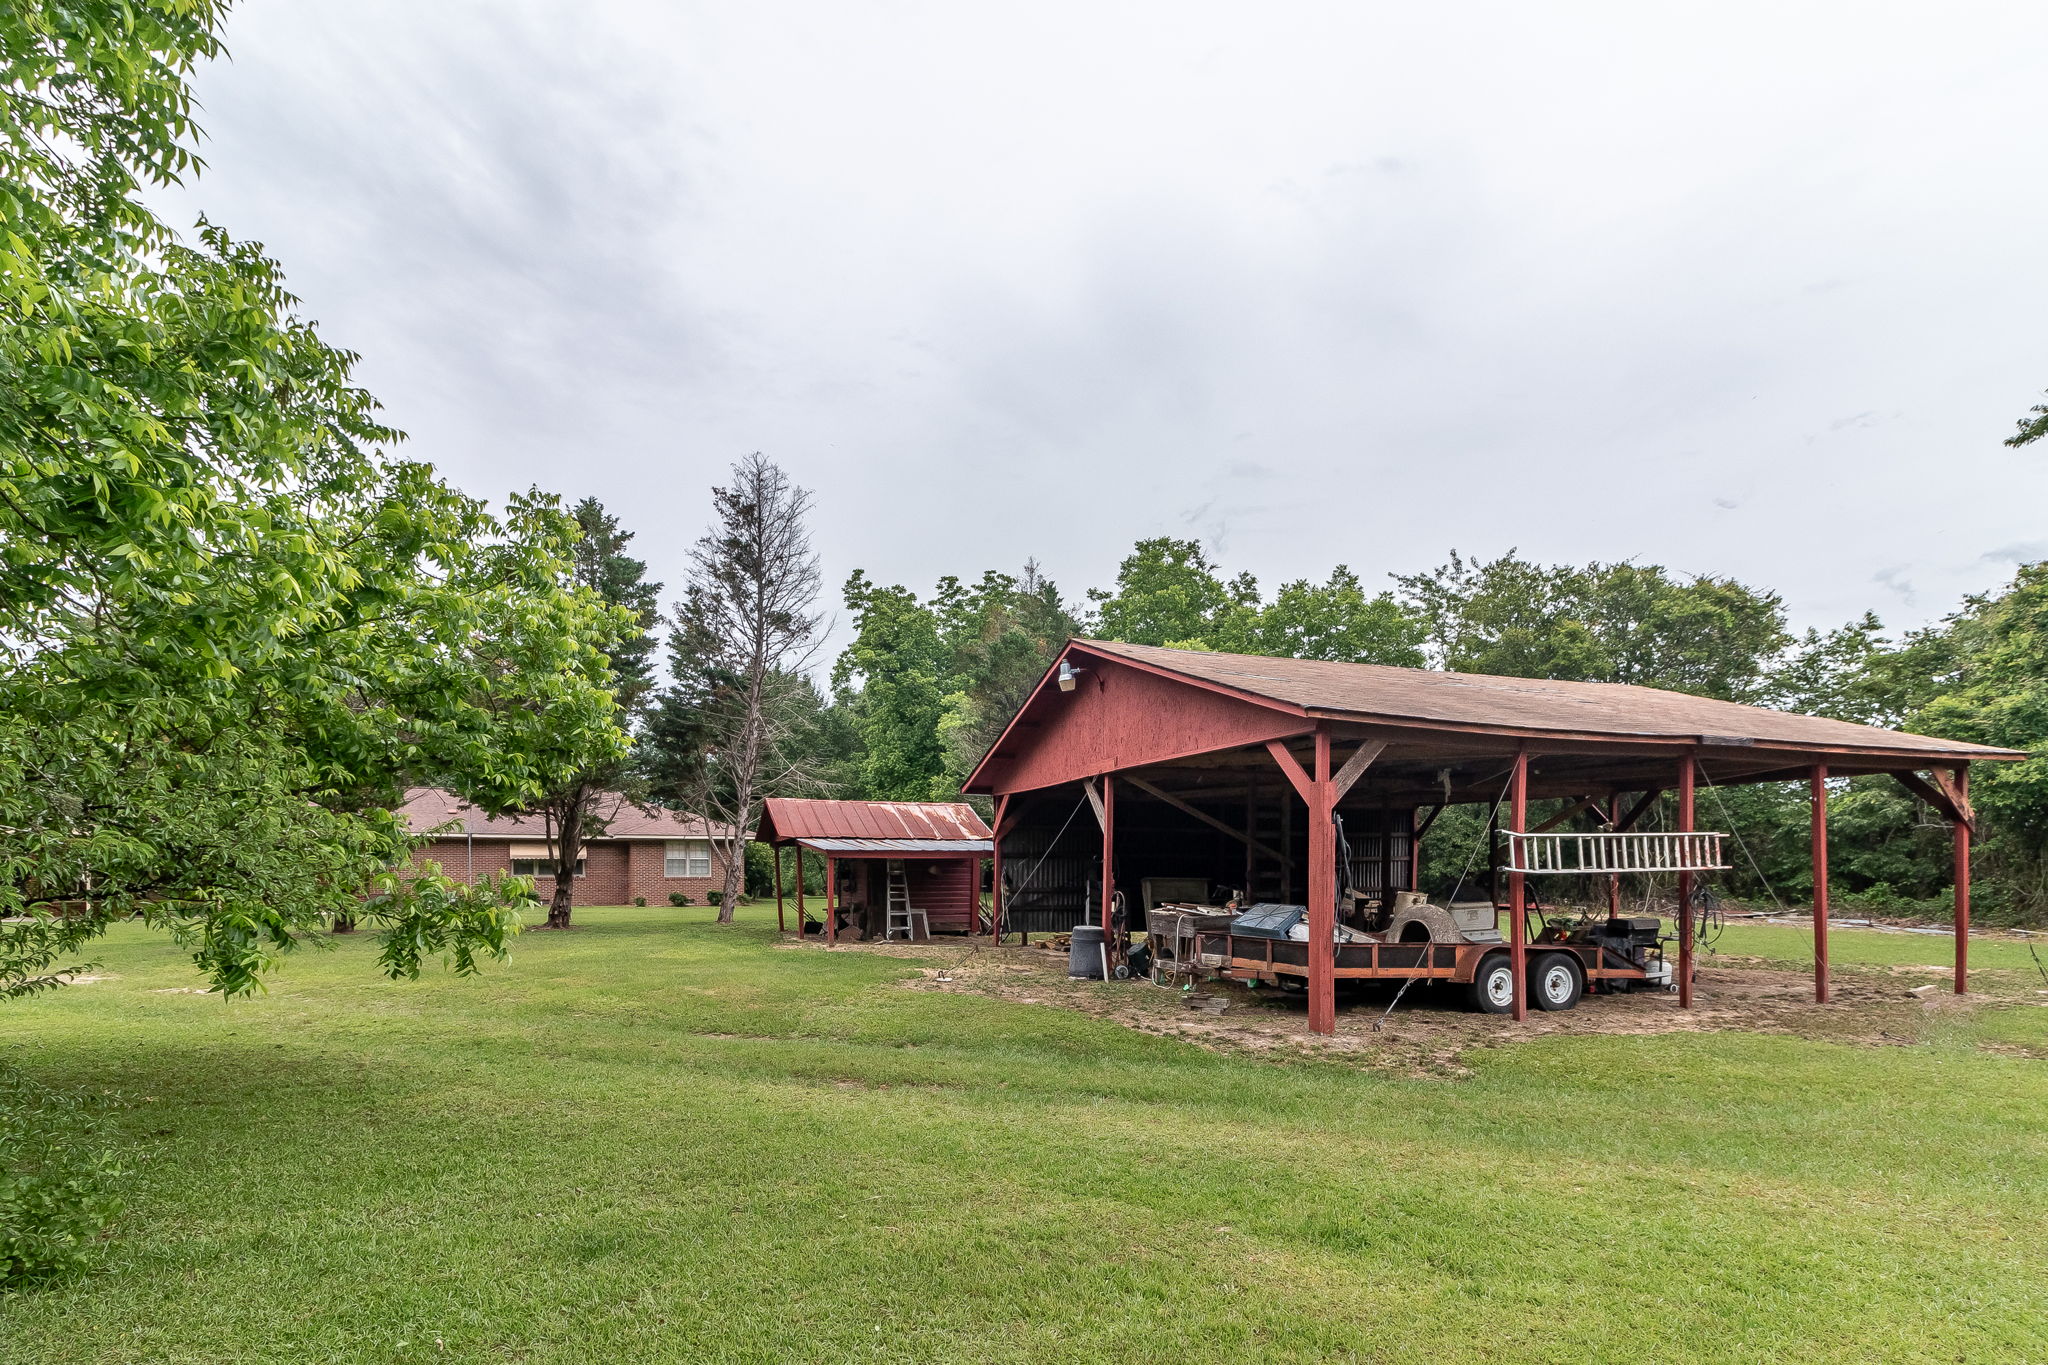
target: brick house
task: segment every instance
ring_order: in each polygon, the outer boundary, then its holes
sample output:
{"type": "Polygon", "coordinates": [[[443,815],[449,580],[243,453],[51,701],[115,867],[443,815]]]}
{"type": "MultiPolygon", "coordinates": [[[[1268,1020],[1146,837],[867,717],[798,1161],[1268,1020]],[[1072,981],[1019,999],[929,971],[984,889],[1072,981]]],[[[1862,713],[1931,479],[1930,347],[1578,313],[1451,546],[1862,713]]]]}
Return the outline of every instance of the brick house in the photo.
{"type": "MultiPolygon", "coordinates": [[[[723,844],[725,852],[738,853],[731,828],[667,810],[638,806],[614,794],[599,800],[596,813],[607,820],[603,834],[586,840],[573,894],[575,906],[624,905],[641,896],[651,905],[668,905],[671,893],[681,892],[695,904],[707,904],[707,892],[723,889],[724,859],[713,843],[723,844]]],[[[537,894],[546,901],[554,890],[547,826],[540,814],[491,818],[446,790],[420,787],[409,792],[400,812],[413,832],[433,835],[415,854],[415,861],[435,861],[449,878],[472,883],[493,872],[509,872],[533,878],[537,894]]]]}

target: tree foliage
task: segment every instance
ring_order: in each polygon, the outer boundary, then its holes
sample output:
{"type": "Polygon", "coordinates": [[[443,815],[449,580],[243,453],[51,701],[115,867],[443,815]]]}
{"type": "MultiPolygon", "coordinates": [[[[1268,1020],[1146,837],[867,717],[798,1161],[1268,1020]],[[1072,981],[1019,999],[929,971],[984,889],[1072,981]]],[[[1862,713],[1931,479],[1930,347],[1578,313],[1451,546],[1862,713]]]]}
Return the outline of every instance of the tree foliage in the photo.
{"type": "Polygon", "coordinates": [[[382,448],[399,439],[352,377],[355,360],[298,317],[276,262],[209,223],[187,244],[149,213],[139,191],[195,170],[188,72],[215,51],[221,7],[203,0],[81,1],[0,9],[0,393],[0,828],[0,991],[17,993],[59,980],[49,969],[117,919],[137,913],[178,934],[221,991],[241,993],[309,930],[361,911],[385,931],[388,970],[405,975],[443,948],[464,966],[501,947],[516,918],[511,900],[457,907],[397,885],[364,902],[373,879],[408,857],[413,842],[389,810],[408,783],[433,780],[497,811],[534,799],[572,762],[619,750],[604,652],[620,624],[588,594],[564,586],[571,525],[550,498],[515,498],[502,518],[382,448]]]}
{"type": "Polygon", "coordinates": [[[1644,685],[1743,702],[1760,701],[1767,692],[1775,659],[1789,643],[1780,597],[1725,578],[1677,578],[1661,567],[1630,564],[1540,565],[1511,553],[1489,563],[1468,559],[1453,551],[1448,563],[1431,572],[1397,578],[1408,605],[1426,623],[1428,646],[1439,666],[1461,672],[1644,685]]]}

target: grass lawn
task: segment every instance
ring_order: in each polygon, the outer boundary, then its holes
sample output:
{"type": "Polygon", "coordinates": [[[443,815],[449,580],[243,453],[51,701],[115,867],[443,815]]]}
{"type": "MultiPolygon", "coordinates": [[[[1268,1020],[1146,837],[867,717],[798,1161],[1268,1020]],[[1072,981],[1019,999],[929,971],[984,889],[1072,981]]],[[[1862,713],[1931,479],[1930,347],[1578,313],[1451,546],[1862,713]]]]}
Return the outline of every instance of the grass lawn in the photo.
{"type": "Polygon", "coordinates": [[[580,932],[522,937],[512,962],[476,979],[383,982],[366,939],[296,958],[262,999],[231,1004],[194,993],[191,969],[164,939],[124,927],[96,956],[111,979],[0,1007],[0,1046],[46,1081],[124,1092],[123,1124],[155,1148],[97,1273],[0,1304],[0,1362],[929,1360],[934,1361],[2048,1361],[2048,1064],[2012,1049],[2048,1045],[2041,1008],[1982,1009],[1922,1046],[1871,1048],[1762,1035],[1558,1036],[1472,1053],[1467,1080],[1408,1080],[1328,1063],[1227,1057],[1053,1008],[893,987],[909,964],[876,955],[775,947],[770,930],[711,926],[707,911],[579,910],[580,932]]]}
{"type": "MultiPolygon", "coordinates": [[[[1831,926],[1829,936],[1831,966],[1937,966],[1947,971],[1953,964],[1954,944],[1952,936],[1878,931],[1831,926]]],[[[1810,966],[1813,960],[1811,928],[1732,921],[1725,925],[1713,945],[1718,953],[1810,966]]],[[[1971,970],[2037,972],[2027,941],[1972,937],[1968,946],[1971,970]]],[[[2041,962],[2048,963],[2048,942],[2032,945],[2041,962]]]]}

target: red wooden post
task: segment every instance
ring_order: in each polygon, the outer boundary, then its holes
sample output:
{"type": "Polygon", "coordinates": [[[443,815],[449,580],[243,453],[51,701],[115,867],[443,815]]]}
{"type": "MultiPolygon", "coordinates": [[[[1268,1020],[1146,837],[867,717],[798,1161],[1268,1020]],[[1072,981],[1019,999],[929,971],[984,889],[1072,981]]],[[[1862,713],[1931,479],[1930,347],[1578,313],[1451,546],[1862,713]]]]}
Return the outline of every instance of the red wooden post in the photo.
{"type": "Polygon", "coordinates": [[[1009,797],[1007,794],[998,797],[995,804],[992,845],[992,878],[991,929],[992,945],[1000,944],[1002,933],[1003,899],[1003,875],[1002,841],[1009,797]]]}
{"type": "Polygon", "coordinates": [[[1113,859],[1114,855],[1114,785],[1112,776],[1106,772],[1101,776],[1102,796],[1102,890],[1100,913],[1101,923],[1106,939],[1110,932],[1111,903],[1114,891],[1113,859]]]}
{"type": "Polygon", "coordinates": [[[1813,925],[1815,964],[1815,998],[1817,1003],[1827,1003],[1830,997],[1829,918],[1829,883],[1826,785],[1828,774],[1827,765],[1817,765],[1812,769],[1810,781],[1811,821],[1811,859],[1813,883],[1813,925]]]}
{"type": "Polygon", "coordinates": [[[807,919],[804,895],[804,883],[806,875],[803,846],[799,843],[793,845],[795,852],[797,935],[800,943],[804,936],[804,930],[807,919]]]}
{"type": "MultiPolygon", "coordinates": [[[[1691,1008],[1693,991],[1694,949],[1692,893],[1693,879],[1691,872],[1678,873],[1677,886],[1680,947],[1680,1008],[1691,1008]]],[[[1695,757],[1689,749],[1682,760],[1678,784],[1678,832],[1693,833],[1695,813],[1695,757]]]]}
{"type": "MultiPolygon", "coordinates": [[[[1609,919],[1619,918],[1621,909],[1619,874],[1611,874],[1606,881],[1609,919]]],[[[1608,831],[1617,832],[1621,814],[1618,791],[1610,791],[1605,822],[1608,831]]]]}
{"type": "MultiPolygon", "coordinates": [[[[1527,956],[1525,910],[1525,874],[1523,870],[1523,850],[1519,840],[1512,840],[1509,870],[1510,961],[1513,993],[1512,1017],[1518,1021],[1527,1019],[1527,956]]],[[[1528,757],[1526,749],[1519,749],[1515,757],[1511,785],[1510,810],[1510,827],[1513,834],[1526,833],[1528,757]]]]}
{"type": "Polygon", "coordinates": [[[1308,856],[1308,949],[1307,953],[1310,1031],[1326,1035],[1335,1033],[1334,962],[1337,884],[1335,864],[1334,809],[1334,785],[1331,780],[1331,738],[1326,725],[1319,725],[1314,738],[1314,764],[1309,803],[1308,856]]]}
{"type": "Polygon", "coordinates": [[[786,929],[784,909],[783,870],[783,848],[779,844],[771,849],[774,861],[774,875],[778,917],[778,934],[786,929]]]}
{"type": "MultiPolygon", "coordinates": [[[[1958,819],[1953,823],[1954,860],[1954,994],[1967,994],[1970,869],[1972,830],[1964,820],[1958,819]]],[[[1955,789],[1959,805],[1967,812],[1968,790],[1968,766],[1958,766],[1954,771],[1955,789]]]]}
{"type": "Polygon", "coordinates": [[[836,946],[837,908],[837,894],[836,861],[829,853],[825,859],[826,871],[825,898],[826,933],[827,947],[836,946]]]}

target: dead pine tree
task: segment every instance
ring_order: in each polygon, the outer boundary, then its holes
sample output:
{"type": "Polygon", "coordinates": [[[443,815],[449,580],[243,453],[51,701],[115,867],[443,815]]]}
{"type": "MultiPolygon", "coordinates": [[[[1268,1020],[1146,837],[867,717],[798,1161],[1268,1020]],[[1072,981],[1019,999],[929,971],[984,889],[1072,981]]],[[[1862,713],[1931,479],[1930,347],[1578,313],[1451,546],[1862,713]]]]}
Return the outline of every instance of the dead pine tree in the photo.
{"type": "MultiPolygon", "coordinates": [[[[694,802],[705,816],[742,833],[754,827],[764,795],[808,786],[803,740],[810,714],[802,704],[814,695],[805,674],[819,646],[819,616],[814,609],[821,579],[807,524],[812,496],[758,451],[734,464],[730,484],[713,490],[714,522],[689,553],[690,581],[674,612],[671,671],[698,696],[703,750],[694,802]]],[[[713,842],[724,871],[718,922],[729,923],[744,886],[744,839],[713,842]]]]}

